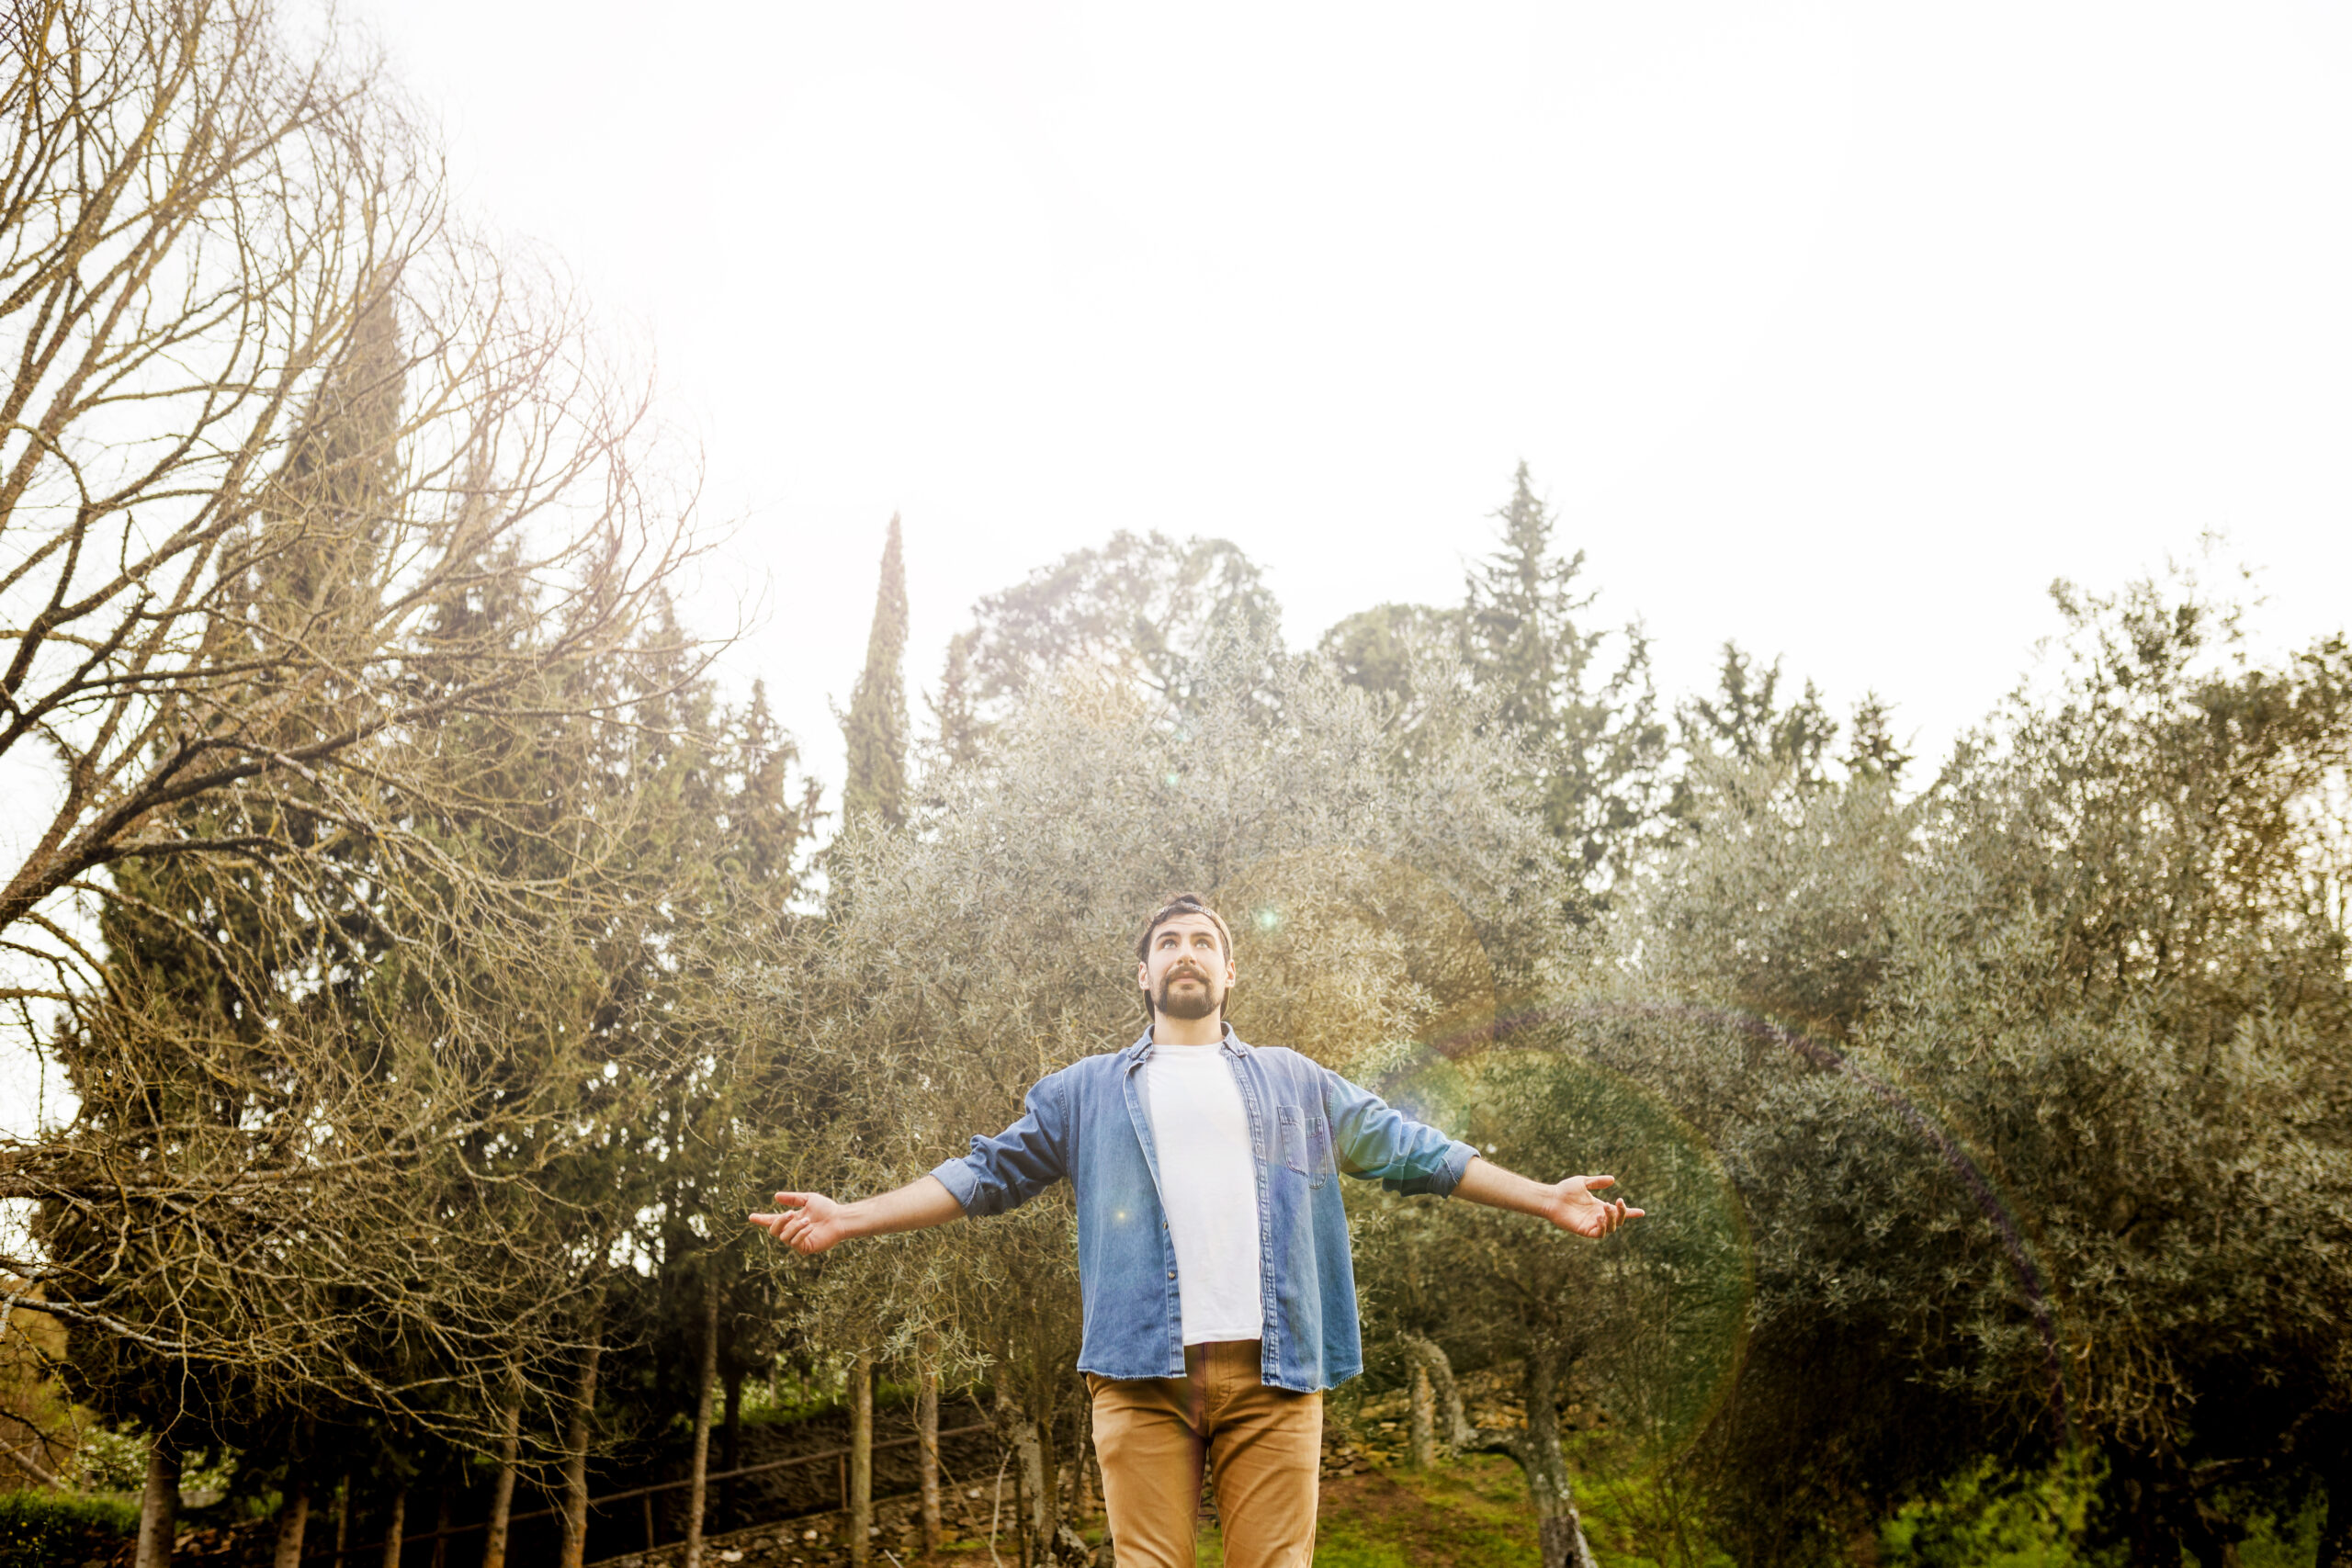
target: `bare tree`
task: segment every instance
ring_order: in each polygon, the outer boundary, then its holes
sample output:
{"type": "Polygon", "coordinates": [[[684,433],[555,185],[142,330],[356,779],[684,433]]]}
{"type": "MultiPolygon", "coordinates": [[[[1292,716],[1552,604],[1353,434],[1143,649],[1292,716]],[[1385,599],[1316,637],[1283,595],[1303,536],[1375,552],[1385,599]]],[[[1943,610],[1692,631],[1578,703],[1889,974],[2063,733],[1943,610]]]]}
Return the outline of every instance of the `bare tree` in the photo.
{"type": "Polygon", "coordinates": [[[666,696],[696,678],[699,657],[668,614],[666,585],[691,555],[689,493],[665,488],[644,386],[615,366],[560,286],[452,221],[433,149],[370,63],[336,39],[293,50],[266,0],[17,0],[0,19],[12,63],[0,88],[0,346],[14,378],[0,409],[0,753],[28,848],[0,868],[0,998],[74,1091],[29,1134],[0,1140],[0,1196],[32,1201],[40,1221],[2,1259],[70,1330],[81,1386],[147,1387],[164,1464],[175,1422],[242,1408],[315,1415],[353,1401],[507,1455],[525,1390],[543,1402],[582,1359],[580,1303],[594,1291],[560,1171],[620,1098],[594,1077],[656,954],[656,880],[639,863],[648,807],[628,769],[655,766],[666,696]]]}
{"type": "Polygon", "coordinates": [[[15,66],[0,95],[11,142],[0,171],[0,346],[14,378],[0,404],[0,763],[50,785],[17,863],[0,866],[0,936],[21,971],[9,1000],[65,999],[85,953],[60,899],[128,860],[168,856],[301,857],[300,825],[322,820],[424,854],[412,829],[417,797],[448,790],[420,739],[450,716],[501,705],[548,667],[617,652],[687,546],[674,510],[647,489],[646,394],[604,365],[580,313],[543,279],[459,230],[447,211],[435,153],[369,67],[332,40],[308,55],[286,48],[266,0],[17,0],[1,24],[15,66]],[[232,788],[301,800],[278,818],[252,809],[202,829],[172,809],[232,788]],[[531,637],[453,635],[451,606],[503,599],[527,605],[531,637]]]}

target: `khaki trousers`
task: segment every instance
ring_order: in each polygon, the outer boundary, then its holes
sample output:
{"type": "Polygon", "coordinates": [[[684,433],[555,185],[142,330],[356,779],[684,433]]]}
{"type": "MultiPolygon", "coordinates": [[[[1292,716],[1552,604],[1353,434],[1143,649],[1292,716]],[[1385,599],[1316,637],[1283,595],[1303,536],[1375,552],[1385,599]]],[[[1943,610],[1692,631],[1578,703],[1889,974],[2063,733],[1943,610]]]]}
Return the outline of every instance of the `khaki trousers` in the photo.
{"type": "Polygon", "coordinates": [[[1094,1434],[1117,1568],[1194,1568],[1195,1517],[1204,1467],[1214,1485],[1227,1568],[1310,1568],[1315,1536],[1323,1405],[1321,1393],[1304,1394],[1267,1386],[1261,1380],[1261,1341],[1212,1342],[1185,1348],[1186,1377],[1129,1381],[1089,1375],[1094,1434]]]}

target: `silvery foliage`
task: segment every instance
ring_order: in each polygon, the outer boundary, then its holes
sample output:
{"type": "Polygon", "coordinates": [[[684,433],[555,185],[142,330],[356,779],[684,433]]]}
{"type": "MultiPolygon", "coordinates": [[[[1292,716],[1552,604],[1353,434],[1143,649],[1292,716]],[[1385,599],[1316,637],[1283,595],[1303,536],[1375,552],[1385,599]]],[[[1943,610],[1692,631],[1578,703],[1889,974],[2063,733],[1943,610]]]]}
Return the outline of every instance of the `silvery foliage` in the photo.
{"type": "MultiPolygon", "coordinates": [[[[2030,1453],[2087,1439],[2143,1498],[2195,1497],[2197,1509],[2239,1506],[2210,1488],[2289,1484],[2352,1381],[2340,1323],[2352,1303],[2352,1156],[2345,1118],[2347,1001],[2341,920],[2312,890],[2345,886],[2346,860],[2329,827],[2352,749],[2351,659],[2334,642],[2267,670],[2243,660],[2213,607],[2143,584],[2115,601],[2065,605],[2075,634],[2051,690],[2027,697],[1962,750],[1934,791],[1905,803],[1867,779],[1806,796],[1759,770],[1736,782],[1682,852],[1655,869],[1620,933],[1623,990],[1597,1037],[1610,1059],[1657,1084],[1716,1144],[1750,1213],[1756,1268],[1754,1333],[1741,1399],[1755,1500],[1818,1512],[1835,1501],[1810,1487],[1901,1486],[1988,1450],[2030,1453]],[[1755,1466],[1790,1450],[1822,1457],[1775,1480],[1755,1466]]],[[[2151,1529],[2201,1529],[2186,1501],[2151,1529]]]]}

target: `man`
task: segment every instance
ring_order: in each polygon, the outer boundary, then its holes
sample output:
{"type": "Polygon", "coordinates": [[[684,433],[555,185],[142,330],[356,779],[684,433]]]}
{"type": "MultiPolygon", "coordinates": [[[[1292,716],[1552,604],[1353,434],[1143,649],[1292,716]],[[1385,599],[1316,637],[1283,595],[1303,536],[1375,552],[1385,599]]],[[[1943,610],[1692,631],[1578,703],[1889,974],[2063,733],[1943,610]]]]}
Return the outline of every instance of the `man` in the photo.
{"type": "Polygon", "coordinates": [[[1237,971],[1227,926],[1198,896],[1177,895],[1150,917],[1137,943],[1137,977],[1151,1020],[1143,1036],[1122,1052],[1090,1056],[1039,1081],[1016,1124],[905,1188],[848,1204],[814,1193],[776,1192],[776,1211],[749,1216],[775,1237],[811,1256],[850,1237],[905,1231],[1010,1210],[1066,1176],[1077,1199],[1083,1330],[1079,1369],[1088,1377],[1109,1523],[1120,1568],[1193,1568],[1194,1509],[1204,1461],[1212,1477],[1230,1568],[1306,1568],[1313,1553],[1323,1392],[1362,1371],[1358,1323],[1345,1213],[1333,1171],[1380,1180],[1396,1191],[1447,1195],[1535,1215],[1576,1235],[1601,1238],[1644,1212],[1595,1195],[1612,1177],[1576,1177],[1548,1186],[1511,1174],[1290,1049],[1244,1044],[1222,1021],[1237,971]]]}

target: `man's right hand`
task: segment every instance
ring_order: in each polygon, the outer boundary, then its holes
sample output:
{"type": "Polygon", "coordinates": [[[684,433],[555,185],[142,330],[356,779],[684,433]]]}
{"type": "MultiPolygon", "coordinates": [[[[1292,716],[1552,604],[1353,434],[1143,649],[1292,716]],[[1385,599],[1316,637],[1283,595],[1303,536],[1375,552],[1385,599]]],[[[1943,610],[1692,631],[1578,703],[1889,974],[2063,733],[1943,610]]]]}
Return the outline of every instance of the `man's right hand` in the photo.
{"type": "Polygon", "coordinates": [[[848,1207],[822,1194],[779,1191],[772,1195],[777,1212],[750,1213],[749,1222],[768,1231],[772,1237],[789,1246],[801,1255],[819,1255],[853,1234],[848,1218],[848,1207]]]}

